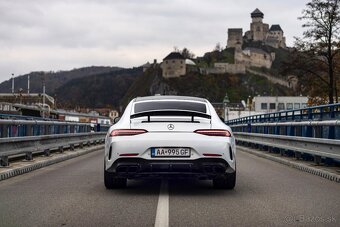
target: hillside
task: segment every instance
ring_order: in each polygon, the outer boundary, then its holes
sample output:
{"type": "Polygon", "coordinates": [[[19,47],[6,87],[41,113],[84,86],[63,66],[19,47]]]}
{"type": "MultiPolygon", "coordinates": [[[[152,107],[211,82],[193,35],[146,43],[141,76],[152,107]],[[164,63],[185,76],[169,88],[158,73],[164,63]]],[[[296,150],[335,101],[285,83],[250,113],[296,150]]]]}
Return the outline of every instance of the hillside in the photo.
{"type": "MultiPolygon", "coordinates": [[[[266,73],[278,77],[285,78],[280,75],[280,70],[282,62],[287,58],[288,51],[283,49],[276,49],[265,46],[261,46],[256,43],[248,43],[247,46],[257,47],[270,52],[275,51],[276,57],[272,69],[259,68],[255,68],[253,74],[248,72],[245,74],[217,74],[203,75],[198,72],[188,72],[187,75],[178,78],[164,79],[162,76],[162,71],[159,66],[150,68],[144,74],[141,68],[124,69],[115,67],[89,67],[65,71],[44,73],[42,72],[34,72],[30,73],[31,85],[31,92],[42,93],[42,84],[43,78],[45,78],[47,94],[56,97],[57,108],[74,108],[78,107],[95,108],[101,108],[105,107],[118,108],[126,105],[132,99],[139,96],[145,96],[157,94],[168,95],[183,95],[203,97],[208,99],[212,102],[221,102],[227,92],[232,103],[238,103],[242,100],[246,100],[248,96],[267,95],[275,96],[294,95],[294,92],[286,87],[274,84],[263,76],[255,75],[257,71],[266,73]]],[[[212,67],[214,62],[226,62],[233,63],[234,48],[230,48],[220,51],[216,51],[209,52],[196,59],[197,66],[204,67],[212,67]]],[[[15,85],[16,89],[21,88],[25,91],[27,86],[27,74],[15,78],[15,85]]],[[[10,81],[6,81],[0,84],[0,92],[10,92],[10,81]]]]}
{"type": "Polygon", "coordinates": [[[137,78],[131,86],[122,100],[122,105],[126,105],[133,97],[158,94],[165,95],[183,95],[203,97],[206,98],[212,102],[221,102],[227,92],[231,102],[234,103],[246,100],[248,96],[267,95],[292,95],[293,91],[280,85],[274,84],[267,80],[266,78],[247,73],[243,75],[222,74],[210,75],[202,75],[198,73],[191,72],[184,76],[178,78],[164,79],[161,75],[161,71],[158,67],[157,69],[150,69],[141,76],[137,78]]]}
{"type": "MultiPolygon", "coordinates": [[[[43,81],[45,78],[46,89],[46,93],[52,96],[55,94],[56,89],[71,80],[93,75],[101,74],[116,71],[122,68],[114,67],[90,66],[92,67],[87,67],[76,69],[68,71],[48,72],[34,72],[16,77],[15,78],[15,90],[17,93],[21,87],[25,93],[27,90],[27,76],[30,75],[30,93],[42,93],[42,87],[43,81]]],[[[12,80],[8,80],[0,83],[0,93],[10,93],[12,85],[11,86],[12,80]]]]}
{"type": "Polygon", "coordinates": [[[71,80],[58,88],[56,91],[57,105],[58,107],[69,108],[81,107],[98,108],[109,107],[114,108],[118,108],[121,100],[129,88],[138,76],[142,74],[142,68],[134,68],[132,69],[126,69],[89,76],[71,80]]]}

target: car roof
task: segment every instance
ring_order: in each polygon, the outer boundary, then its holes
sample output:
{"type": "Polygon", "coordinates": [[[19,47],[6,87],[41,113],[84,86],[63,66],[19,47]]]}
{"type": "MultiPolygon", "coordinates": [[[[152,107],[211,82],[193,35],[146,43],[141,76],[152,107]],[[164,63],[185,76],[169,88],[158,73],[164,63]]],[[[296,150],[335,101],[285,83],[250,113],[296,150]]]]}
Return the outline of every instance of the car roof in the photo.
{"type": "Polygon", "coordinates": [[[161,95],[157,95],[153,96],[137,97],[135,100],[135,102],[144,101],[151,101],[166,100],[170,100],[187,101],[195,101],[202,102],[206,103],[207,101],[206,99],[197,97],[185,96],[179,96],[161,95]]]}

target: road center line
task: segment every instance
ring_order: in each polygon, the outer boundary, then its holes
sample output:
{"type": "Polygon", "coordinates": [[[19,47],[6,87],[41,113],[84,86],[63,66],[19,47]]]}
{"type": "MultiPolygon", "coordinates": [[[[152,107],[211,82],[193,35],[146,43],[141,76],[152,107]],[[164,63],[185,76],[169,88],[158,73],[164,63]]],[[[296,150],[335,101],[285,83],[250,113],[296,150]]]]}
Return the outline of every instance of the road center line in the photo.
{"type": "Polygon", "coordinates": [[[155,227],[168,227],[169,225],[169,201],[168,184],[168,180],[163,179],[161,184],[159,197],[158,201],[157,208],[155,223],[155,227]]]}

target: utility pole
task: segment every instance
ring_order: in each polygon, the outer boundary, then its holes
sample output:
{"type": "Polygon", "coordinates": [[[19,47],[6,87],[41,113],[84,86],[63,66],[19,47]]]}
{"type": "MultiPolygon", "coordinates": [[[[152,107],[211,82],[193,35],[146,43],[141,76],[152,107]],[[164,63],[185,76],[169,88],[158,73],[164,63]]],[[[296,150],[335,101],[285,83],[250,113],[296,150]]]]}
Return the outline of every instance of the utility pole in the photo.
{"type": "Polygon", "coordinates": [[[28,79],[27,90],[27,94],[30,94],[30,75],[28,75],[28,79]]]}
{"type": "Polygon", "coordinates": [[[14,74],[12,72],[11,76],[12,74],[12,94],[14,94],[14,74]]]}
{"type": "Polygon", "coordinates": [[[223,100],[223,104],[224,114],[223,119],[224,117],[225,121],[228,121],[229,119],[229,113],[228,108],[229,108],[228,106],[230,102],[229,98],[227,92],[223,100]]]}
{"type": "Polygon", "coordinates": [[[46,94],[45,85],[45,75],[44,73],[43,82],[43,108],[42,106],[43,110],[43,116],[41,117],[45,118],[45,92],[46,94]]]}

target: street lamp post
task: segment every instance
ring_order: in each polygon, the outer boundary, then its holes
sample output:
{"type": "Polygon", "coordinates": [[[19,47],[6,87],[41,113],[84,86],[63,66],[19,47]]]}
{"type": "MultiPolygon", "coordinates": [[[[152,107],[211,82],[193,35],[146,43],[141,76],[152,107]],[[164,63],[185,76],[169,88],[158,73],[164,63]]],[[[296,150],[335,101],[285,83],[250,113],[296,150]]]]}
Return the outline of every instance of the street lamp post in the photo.
{"type": "Polygon", "coordinates": [[[42,111],[43,109],[42,113],[42,117],[45,118],[45,95],[46,91],[45,88],[46,90],[45,83],[45,73],[43,73],[43,79],[42,77],[43,87],[43,100],[42,111]]]}
{"type": "Polygon", "coordinates": [[[43,84],[43,118],[45,118],[45,92],[46,94],[45,85],[45,81],[43,84]]]}
{"type": "Polygon", "coordinates": [[[228,121],[229,119],[228,107],[227,107],[230,102],[229,98],[227,94],[227,92],[223,100],[224,114],[224,119],[228,121]]]}
{"type": "Polygon", "coordinates": [[[11,76],[12,74],[12,94],[14,94],[14,74],[12,72],[11,76]]]}

